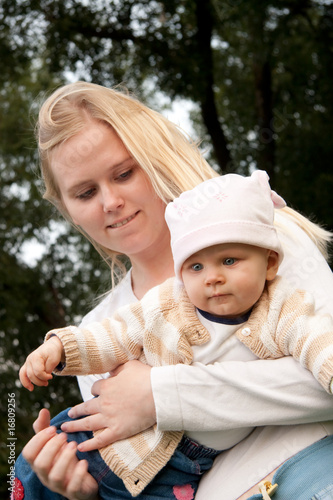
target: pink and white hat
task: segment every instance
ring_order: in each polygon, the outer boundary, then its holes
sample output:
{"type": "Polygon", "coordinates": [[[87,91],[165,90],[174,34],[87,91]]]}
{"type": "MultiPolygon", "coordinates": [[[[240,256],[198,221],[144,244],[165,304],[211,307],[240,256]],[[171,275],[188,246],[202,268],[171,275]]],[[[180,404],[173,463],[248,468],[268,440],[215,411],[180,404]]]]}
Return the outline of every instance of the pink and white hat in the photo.
{"type": "Polygon", "coordinates": [[[228,174],[205,181],[191,190],[183,193],[166,207],[165,218],[171,234],[171,245],[173,256],[176,276],[181,280],[181,268],[186,259],[198,251],[216,244],[229,243],[243,243],[273,250],[278,253],[280,263],[283,258],[283,251],[274,226],[274,208],[282,208],[287,205],[284,200],[270,188],[268,174],[264,171],[257,170],[249,177],[233,174],[228,174]]]}

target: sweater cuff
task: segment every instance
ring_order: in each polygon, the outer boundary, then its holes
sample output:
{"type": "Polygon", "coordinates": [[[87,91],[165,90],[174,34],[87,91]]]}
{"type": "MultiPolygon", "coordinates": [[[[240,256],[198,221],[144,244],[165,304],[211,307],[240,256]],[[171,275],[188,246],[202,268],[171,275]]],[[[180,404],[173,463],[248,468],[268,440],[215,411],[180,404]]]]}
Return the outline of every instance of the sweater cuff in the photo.
{"type": "Polygon", "coordinates": [[[57,375],[62,375],[64,376],[81,374],[82,370],[82,364],[81,360],[78,345],[75,336],[76,327],[69,326],[64,328],[56,329],[52,330],[46,334],[45,341],[53,336],[57,336],[63,345],[65,357],[65,363],[60,363],[55,369],[53,373],[57,375]]]}
{"type": "MultiPolygon", "coordinates": [[[[54,373],[58,374],[56,373],[63,371],[66,366],[66,362],[61,362],[61,360],[55,368],[54,371],[54,373]]],[[[58,336],[54,333],[50,334],[47,334],[46,337],[45,342],[53,337],[57,337],[58,336]]]]}
{"type": "Polygon", "coordinates": [[[151,380],[153,396],[155,404],[158,430],[163,431],[167,430],[172,431],[178,431],[183,430],[183,424],[180,400],[178,393],[178,387],[176,377],[176,366],[165,366],[161,367],[153,367],[151,371],[151,380]]]}

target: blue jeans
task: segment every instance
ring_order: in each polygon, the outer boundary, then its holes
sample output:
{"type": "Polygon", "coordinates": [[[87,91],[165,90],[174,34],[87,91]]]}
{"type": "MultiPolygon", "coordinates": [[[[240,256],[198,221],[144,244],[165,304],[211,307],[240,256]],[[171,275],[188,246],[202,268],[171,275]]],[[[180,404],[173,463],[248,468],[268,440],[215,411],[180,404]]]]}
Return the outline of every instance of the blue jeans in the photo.
{"type": "MultiPolygon", "coordinates": [[[[215,457],[220,453],[218,451],[201,446],[186,437],[184,437],[169,462],[156,476],[152,481],[137,498],[141,500],[159,500],[164,498],[182,500],[180,499],[193,500],[202,474],[211,468],[215,457]]],[[[123,483],[109,468],[101,457],[98,450],[88,452],[77,452],[78,459],[87,459],[89,466],[89,473],[98,481],[100,498],[104,500],[120,500],[133,498],[126,489],[123,483]]],[[[63,496],[52,492],[43,486],[21,454],[17,460],[15,468],[16,476],[20,481],[24,490],[24,500],[65,500],[63,496]]],[[[79,443],[92,437],[92,432],[78,432],[76,433],[68,433],[68,441],[75,441],[79,443]]],[[[54,418],[50,423],[59,429],[62,423],[72,420],[68,416],[68,408],[54,418]]]]}
{"type": "MultiPolygon", "coordinates": [[[[333,435],[318,441],[298,453],[284,463],[275,473],[272,480],[272,484],[278,484],[278,488],[272,497],[273,500],[290,500],[294,499],[301,500],[333,500],[333,435]]],[[[262,500],[262,494],[257,494],[248,498],[248,500],[262,500]]]]}

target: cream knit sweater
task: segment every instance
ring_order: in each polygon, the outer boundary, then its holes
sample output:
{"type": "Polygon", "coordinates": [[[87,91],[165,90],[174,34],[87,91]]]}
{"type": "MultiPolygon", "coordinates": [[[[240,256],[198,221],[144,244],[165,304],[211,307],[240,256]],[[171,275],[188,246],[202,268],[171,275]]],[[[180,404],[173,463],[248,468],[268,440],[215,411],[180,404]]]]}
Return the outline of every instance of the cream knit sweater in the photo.
{"type": "MultiPolygon", "coordinates": [[[[190,364],[192,360],[192,345],[199,345],[209,341],[210,335],[198,319],[195,308],[190,302],[184,288],[172,277],[161,285],[150,290],[140,302],[123,307],[112,317],[88,325],[82,329],[72,326],[47,332],[46,339],[55,334],[60,338],[64,346],[66,361],[64,368],[56,373],[60,375],[82,375],[106,372],[131,359],[138,359],[152,366],[160,366],[181,363],[190,364]]],[[[328,392],[333,393],[333,323],[330,316],[315,316],[312,298],[308,293],[293,289],[281,278],[276,278],[266,286],[261,298],[253,308],[250,319],[234,333],[258,358],[276,358],[292,354],[304,366],[309,369],[328,392]]],[[[122,440],[98,450],[109,467],[123,480],[126,487],[133,496],[137,496],[170,459],[182,437],[184,431],[160,432],[155,426],[128,439],[122,440]]]]}

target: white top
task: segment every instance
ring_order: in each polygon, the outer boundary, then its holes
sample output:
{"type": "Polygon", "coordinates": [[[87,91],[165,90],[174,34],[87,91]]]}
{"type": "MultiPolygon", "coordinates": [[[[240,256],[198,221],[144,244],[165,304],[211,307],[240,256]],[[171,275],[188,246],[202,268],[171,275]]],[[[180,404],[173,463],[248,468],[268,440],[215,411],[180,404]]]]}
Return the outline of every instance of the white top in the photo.
{"type": "MultiPolygon", "coordinates": [[[[291,357],[274,360],[256,360],[251,353],[231,336],[216,355],[216,362],[206,366],[198,351],[206,346],[196,349],[194,365],[188,366],[180,365],[154,368],[150,371],[158,425],[161,430],[174,430],[185,429],[190,436],[207,443],[215,439],[214,448],[218,448],[217,441],[227,443],[228,438],[231,449],[222,453],[215,461],[213,468],[201,481],[195,500],[222,500],[234,500],[283,462],[308,445],[329,434],[333,434],[333,411],[332,399],[315,380],[311,373],[304,369],[291,357]],[[245,437],[240,443],[233,446],[239,439],[242,433],[245,437]]],[[[295,285],[311,291],[316,299],[317,311],[333,313],[333,276],[327,264],[315,246],[300,228],[288,220],[288,235],[280,234],[285,256],[279,272],[295,285]]],[[[137,300],[133,294],[129,274],[120,285],[83,319],[82,325],[112,315],[120,306],[137,300]]],[[[91,384],[101,376],[79,377],[80,388],[84,399],[92,397],[90,391],[91,384]]],[[[285,225],[283,214],[277,214],[276,221],[285,225]]]]}

